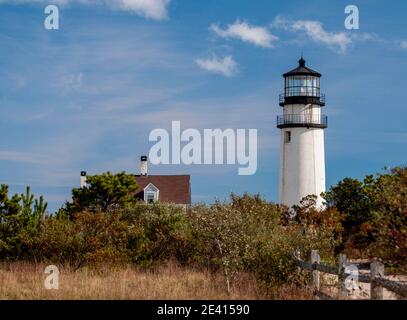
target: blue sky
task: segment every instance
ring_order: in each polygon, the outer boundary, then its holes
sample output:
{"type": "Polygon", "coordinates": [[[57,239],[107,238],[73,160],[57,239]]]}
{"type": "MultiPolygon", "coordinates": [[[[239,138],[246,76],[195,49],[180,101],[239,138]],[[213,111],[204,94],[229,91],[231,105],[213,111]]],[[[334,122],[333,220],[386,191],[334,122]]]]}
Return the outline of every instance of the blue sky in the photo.
{"type": "Polygon", "coordinates": [[[278,95],[283,89],[282,74],[296,66],[302,50],[308,66],[322,73],[322,90],[328,98],[324,112],[329,116],[329,126],[325,133],[327,187],[348,176],[360,178],[369,173],[379,172],[385,166],[405,165],[407,157],[406,103],[405,99],[407,50],[406,1],[387,1],[338,1],[160,0],[143,1],[139,0],[61,0],[53,2],[60,5],[60,29],[51,31],[44,29],[44,9],[48,1],[35,0],[0,0],[0,181],[10,186],[12,192],[20,192],[29,184],[34,192],[46,196],[52,212],[70,198],[70,189],[79,185],[79,172],[84,169],[90,174],[125,171],[139,173],[139,156],[147,153],[154,143],[148,141],[149,132],[156,128],[170,128],[172,120],[181,120],[181,128],[254,128],[258,129],[258,170],[254,176],[237,176],[237,166],[149,166],[149,174],[191,173],[193,201],[212,201],[216,198],[224,199],[231,192],[259,192],[272,201],[278,200],[279,134],[274,118],[282,111],[278,104],[278,95]],[[357,5],[360,13],[360,29],[349,31],[344,28],[344,7],[349,4],[357,5]]]}

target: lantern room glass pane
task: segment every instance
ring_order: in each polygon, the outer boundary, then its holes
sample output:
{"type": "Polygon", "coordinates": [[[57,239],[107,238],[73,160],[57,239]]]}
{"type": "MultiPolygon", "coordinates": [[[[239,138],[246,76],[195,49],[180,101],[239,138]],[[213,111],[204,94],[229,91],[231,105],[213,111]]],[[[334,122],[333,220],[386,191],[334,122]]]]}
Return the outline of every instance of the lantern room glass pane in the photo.
{"type": "Polygon", "coordinates": [[[285,78],[285,96],[320,96],[319,83],[319,78],[314,76],[294,76],[285,78]]]}

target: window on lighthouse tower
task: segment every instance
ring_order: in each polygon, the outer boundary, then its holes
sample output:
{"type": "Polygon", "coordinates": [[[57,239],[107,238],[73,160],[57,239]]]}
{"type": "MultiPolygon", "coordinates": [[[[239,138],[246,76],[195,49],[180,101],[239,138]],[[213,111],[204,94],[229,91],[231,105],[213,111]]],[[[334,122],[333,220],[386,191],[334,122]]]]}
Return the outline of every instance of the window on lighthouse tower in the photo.
{"type": "Polygon", "coordinates": [[[287,143],[291,142],[291,131],[286,131],[285,134],[284,139],[285,143],[287,143]]]}

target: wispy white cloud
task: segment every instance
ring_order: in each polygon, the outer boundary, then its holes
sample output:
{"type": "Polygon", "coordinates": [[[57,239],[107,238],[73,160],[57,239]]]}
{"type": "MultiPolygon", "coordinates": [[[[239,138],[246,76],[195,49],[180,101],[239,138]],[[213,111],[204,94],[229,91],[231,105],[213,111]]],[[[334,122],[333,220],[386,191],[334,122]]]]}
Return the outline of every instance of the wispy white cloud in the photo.
{"type": "Polygon", "coordinates": [[[402,40],[404,41],[400,41],[400,47],[404,49],[407,49],[407,40],[402,40]]]}
{"type": "Polygon", "coordinates": [[[120,8],[126,10],[133,11],[138,14],[149,18],[157,20],[161,20],[167,18],[167,7],[171,0],[118,0],[120,1],[115,0],[111,0],[108,2],[117,3],[120,8]]]}
{"type": "Polygon", "coordinates": [[[78,73],[74,73],[65,75],[60,78],[58,83],[56,83],[56,86],[60,89],[61,89],[62,94],[66,94],[71,91],[74,91],[78,89],[82,86],[83,80],[83,74],[84,73],[80,72],[78,73]]]}
{"type": "Polygon", "coordinates": [[[1,151],[0,149],[0,161],[10,161],[27,163],[34,164],[41,164],[45,162],[46,162],[46,157],[38,154],[32,153],[23,152],[15,151],[1,151]]]}
{"type": "MultiPolygon", "coordinates": [[[[171,0],[54,0],[52,3],[56,5],[60,5],[62,6],[71,4],[75,4],[94,5],[100,4],[105,5],[111,8],[133,12],[141,16],[152,19],[157,20],[162,20],[167,18],[168,14],[168,6],[171,0]]],[[[49,4],[49,0],[0,0],[0,4],[5,3],[21,4],[32,3],[45,4],[49,4]]]]}
{"type": "Polygon", "coordinates": [[[231,38],[240,39],[241,41],[251,43],[257,46],[269,48],[273,46],[273,42],[278,40],[278,37],[274,36],[267,28],[263,27],[249,25],[247,22],[241,22],[237,19],[235,23],[231,24],[225,29],[221,29],[218,25],[214,24],[210,25],[210,29],[219,36],[223,38],[231,38]]]}
{"type": "Polygon", "coordinates": [[[221,74],[227,77],[230,77],[234,75],[238,72],[238,67],[232,56],[225,56],[224,58],[220,58],[216,56],[211,57],[213,58],[205,59],[197,59],[196,62],[201,68],[210,72],[221,74]]]}
{"type": "Polygon", "coordinates": [[[318,21],[308,20],[295,20],[295,21],[286,19],[278,15],[273,22],[272,26],[276,28],[281,28],[293,32],[302,32],[306,34],[311,40],[317,43],[331,47],[339,48],[341,52],[345,52],[353,42],[352,38],[349,33],[343,32],[329,32],[325,30],[322,23],[318,21]]]}
{"type": "Polygon", "coordinates": [[[27,80],[25,76],[18,73],[12,72],[7,72],[1,71],[0,73],[0,77],[7,79],[8,83],[12,85],[13,89],[21,89],[27,86],[27,80]]]}
{"type": "MultiPolygon", "coordinates": [[[[176,48],[164,35],[167,31],[161,26],[145,26],[142,33],[136,28],[98,24],[98,28],[88,28],[81,26],[72,26],[69,31],[77,41],[62,41],[54,44],[41,38],[38,43],[32,43],[32,37],[17,38],[9,37],[1,39],[3,64],[8,66],[0,71],[0,83],[3,90],[0,100],[2,115],[1,133],[4,138],[0,150],[0,174],[4,183],[19,182],[32,185],[41,185],[51,188],[61,186],[76,186],[79,172],[85,170],[96,173],[105,170],[123,170],[118,166],[108,166],[110,159],[125,157],[130,154],[137,159],[136,152],[146,152],[143,144],[148,144],[148,133],[142,136],[141,127],[123,124],[123,119],[131,115],[142,114],[144,110],[154,110],[157,104],[175,97],[196,84],[190,79],[195,76],[201,79],[199,70],[195,67],[190,55],[176,48]],[[24,78],[25,83],[24,94],[8,89],[17,86],[11,78],[14,74],[24,78]],[[119,136],[125,137],[113,147],[115,151],[105,152],[112,145],[108,141],[119,136]],[[20,141],[11,151],[8,147],[14,138],[20,141]],[[29,55],[23,50],[14,50],[19,47],[30,48],[29,55]],[[21,135],[25,138],[19,138],[18,129],[23,127],[21,135]],[[93,41],[82,41],[83,37],[93,41]],[[18,67],[12,64],[18,60],[18,67]],[[160,77],[150,75],[156,72],[160,77]],[[186,66],[185,61],[189,59],[190,63],[186,66]],[[107,164],[102,168],[98,163],[107,164]]],[[[138,163],[134,160],[135,169],[138,163]]]]}

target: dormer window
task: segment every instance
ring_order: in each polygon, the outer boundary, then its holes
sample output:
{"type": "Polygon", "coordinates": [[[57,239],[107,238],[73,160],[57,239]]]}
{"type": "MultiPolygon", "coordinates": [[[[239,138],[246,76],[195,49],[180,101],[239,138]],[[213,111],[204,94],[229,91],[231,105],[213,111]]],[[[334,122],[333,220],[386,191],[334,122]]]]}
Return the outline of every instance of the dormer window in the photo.
{"type": "Polygon", "coordinates": [[[153,203],[158,201],[159,199],[159,190],[154,184],[150,183],[144,189],[144,201],[147,203],[153,203]]]}
{"type": "Polygon", "coordinates": [[[147,192],[146,197],[146,202],[149,203],[154,203],[156,200],[155,201],[156,197],[156,193],[154,192],[147,192]]]}

